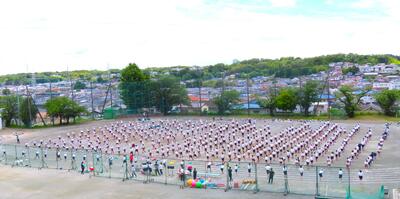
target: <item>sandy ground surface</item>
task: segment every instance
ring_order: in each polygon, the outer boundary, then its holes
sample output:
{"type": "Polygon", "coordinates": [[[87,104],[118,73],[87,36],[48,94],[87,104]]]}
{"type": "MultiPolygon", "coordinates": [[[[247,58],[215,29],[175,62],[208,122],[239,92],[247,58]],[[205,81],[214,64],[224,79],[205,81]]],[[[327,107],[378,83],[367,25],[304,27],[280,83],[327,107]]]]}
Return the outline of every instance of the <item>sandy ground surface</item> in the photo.
{"type": "Polygon", "coordinates": [[[251,199],[256,198],[273,199],[277,198],[298,199],[303,199],[314,198],[310,196],[288,195],[260,192],[256,194],[249,192],[230,191],[224,192],[223,190],[197,189],[186,188],[182,190],[177,186],[164,185],[155,183],[149,184],[145,184],[138,182],[130,181],[122,182],[122,180],[102,178],[89,178],[87,174],[83,176],[77,173],[57,170],[41,170],[29,168],[12,168],[8,166],[2,166],[0,169],[0,198],[5,199],[17,199],[21,198],[28,199],[51,199],[55,198],[82,199],[106,199],[110,198],[123,199],[128,198],[141,199],[171,199],[182,198],[211,199],[225,198],[234,199],[251,199]]]}
{"type": "MultiPolygon", "coordinates": [[[[188,189],[180,190],[178,186],[169,186],[157,184],[145,185],[139,182],[122,182],[118,180],[102,178],[93,178],[89,179],[88,176],[82,176],[74,172],[60,171],[45,169],[41,170],[30,168],[11,168],[8,166],[0,166],[0,188],[1,198],[164,198],[162,199],[172,198],[283,198],[282,194],[263,193],[253,194],[250,192],[230,191],[226,193],[222,190],[209,190],[188,189]]],[[[347,155],[360,140],[371,126],[373,132],[371,140],[366,146],[364,151],[353,164],[352,184],[358,184],[353,187],[361,190],[376,189],[381,184],[389,184],[389,188],[396,188],[400,187],[400,126],[394,124],[391,127],[389,138],[385,141],[382,154],[378,158],[370,169],[364,170],[365,176],[365,180],[361,183],[357,181],[356,173],[358,168],[363,168],[363,163],[370,152],[376,151],[379,138],[383,132],[384,126],[384,122],[376,121],[362,121],[360,130],[349,143],[345,151],[347,155]]],[[[14,132],[24,133],[21,137],[21,144],[29,141],[56,137],[67,133],[74,132],[115,122],[111,120],[106,121],[96,121],[78,125],[29,130],[25,129],[5,129],[0,131],[0,138],[2,143],[6,143],[15,144],[15,140],[14,132]]],[[[290,125],[292,122],[285,122],[273,123],[269,120],[263,121],[257,118],[257,124],[269,123],[271,126],[272,133],[279,133],[280,130],[290,125]]],[[[355,125],[355,121],[334,121],[343,127],[349,130],[355,125]]],[[[295,181],[297,184],[291,185],[293,190],[299,184],[307,184],[304,182],[310,182],[312,186],[314,181],[310,180],[300,181],[296,176],[291,182],[295,181]]],[[[343,155],[340,159],[334,162],[333,166],[344,166],[346,155],[343,155]]],[[[326,187],[335,183],[337,170],[332,171],[332,176],[328,178],[331,183],[326,183],[326,187]]],[[[200,119],[197,117],[169,117],[166,119],[177,119],[181,120],[194,119],[200,119]]],[[[313,198],[294,195],[290,195],[285,198],[313,198]]],[[[265,174],[261,174],[261,183],[266,180],[265,174]]],[[[318,164],[325,165],[325,158],[320,158],[323,160],[318,164]]],[[[340,144],[339,142],[331,148],[334,149],[340,144]]],[[[125,120],[134,120],[132,119],[122,119],[125,120]]],[[[321,123],[315,123],[317,126],[321,123]]],[[[293,173],[297,172],[293,169],[293,173]]]]}
{"type": "MultiPolygon", "coordinates": [[[[89,129],[110,124],[116,121],[110,120],[100,120],[77,125],[37,129],[6,129],[0,130],[0,143],[16,144],[15,135],[12,134],[16,132],[20,134],[21,143],[26,143],[33,140],[39,141],[41,139],[45,140],[49,138],[54,138],[60,135],[64,135],[68,133],[89,129]]],[[[364,161],[370,153],[376,151],[379,139],[384,129],[384,122],[380,121],[362,121],[360,123],[361,129],[353,138],[346,147],[344,155],[333,163],[332,166],[345,166],[346,157],[367,132],[368,128],[372,128],[372,132],[373,132],[371,140],[366,146],[364,151],[359,156],[359,158],[352,163],[353,168],[363,168],[364,161]]],[[[398,161],[400,158],[400,153],[397,152],[400,150],[400,126],[394,123],[391,127],[389,138],[385,141],[382,154],[373,164],[373,168],[383,168],[400,167],[398,161]]],[[[277,134],[283,129],[291,125],[299,126],[299,123],[293,122],[271,122],[271,120],[265,120],[257,119],[257,127],[268,123],[271,127],[272,134],[277,134]]],[[[356,122],[355,121],[332,121],[349,130],[353,128],[356,122]]],[[[176,119],[180,120],[197,119],[212,119],[205,117],[166,117],[170,120],[176,119]]],[[[335,145],[330,148],[329,151],[336,149],[339,146],[343,136],[338,139],[335,145]]],[[[319,165],[326,165],[326,157],[319,158],[319,165]]],[[[314,129],[320,125],[320,122],[315,122],[312,126],[314,129]]],[[[125,118],[121,120],[127,121],[136,120],[134,119],[125,118]]],[[[159,118],[151,118],[155,120],[165,119],[165,117],[159,118]]],[[[230,118],[223,118],[226,120],[230,118]]]]}

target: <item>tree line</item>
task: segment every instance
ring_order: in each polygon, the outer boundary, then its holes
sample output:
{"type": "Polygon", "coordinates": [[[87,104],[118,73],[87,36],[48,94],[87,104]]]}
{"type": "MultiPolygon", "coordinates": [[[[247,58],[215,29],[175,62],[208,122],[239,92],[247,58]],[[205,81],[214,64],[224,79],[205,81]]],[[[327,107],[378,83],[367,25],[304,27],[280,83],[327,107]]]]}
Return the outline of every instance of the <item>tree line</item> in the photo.
{"type": "MultiPolygon", "coordinates": [[[[278,110],[285,113],[292,113],[299,106],[304,116],[309,116],[312,103],[317,103],[321,100],[319,98],[320,93],[318,91],[318,83],[314,81],[308,81],[302,88],[285,88],[279,89],[272,87],[266,96],[259,96],[256,98],[257,102],[263,109],[267,110],[271,116],[274,116],[278,110]]],[[[371,91],[370,87],[362,89],[355,89],[354,87],[347,85],[342,85],[334,95],[336,101],[331,101],[331,107],[339,109],[343,109],[347,117],[351,118],[355,117],[355,114],[359,107],[362,97],[366,96],[371,91]]],[[[388,116],[395,116],[398,109],[398,105],[400,98],[400,90],[384,90],[377,93],[373,96],[384,114],[388,116]]],[[[235,90],[225,91],[215,98],[213,100],[217,108],[219,114],[225,114],[233,110],[235,106],[240,102],[239,96],[239,92],[235,90]]],[[[327,111],[333,112],[331,109],[327,111]]]]}
{"type": "MultiPolygon", "coordinates": [[[[333,54],[307,58],[291,57],[284,57],[277,59],[263,59],[257,58],[240,61],[236,61],[231,64],[224,64],[220,63],[201,67],[179,66],[156,68],[157,67],[143,69],[143,73],[152,78],[159,78],[166,75],[170,75],[180,80],[193,80],[198,79],[209,80],[215,78],[221,78],[225,75],[237,74],[237,78],[244,78],[244,75],[252,77],[261,76],[272,76],[286,78],[291,78],[299,76],[308,75],[328,70],[328,64],[334,62],[348,62],[360,64],[364,64],[368,63],[373,64],[381,63],[390,64],[400,64],[400,57],[393,55],[369,55],[347,54],[333,54]]],[[[111,69],[106,71],[92,70],[65,71],[59,72],[49,72],[35,73],[36,83],[42,83],[55,82],[72,79],[91,80],[95,77],[95,81],[103,84],[106,80],[100,76],[111,74],[120,74],[121,70],[117,69],[111,69]]],[[[30,83],[32,78],[32,73],[20,73],[0,76],[0,84],[13,85],[22,85],[30,83]]],[[[343,72],[356,72],[353,68],[343,72]]]]}
{"type": "MultiPolygon", "coordinates": [[[[391,64],[400,64],[400,59],[398,56],[390,55],[368,55],[346,54],[334,54],[332,55],[327,55],[307,58],[291,57],[284,57],[277,59],[261,59],[257,58],[235,62],[231,64],[226,64],[218,63],[218,64],[201,67],[180,66],[160,68],[148,68],[144,70],[144,73],[151,75],[154,77],[163,76],[167,74],[172,75],[182,80],[189,80],[198,79],[209,80],[215,78],[221,78],[225,75],[230,75],[235,74],[237,78],[245,78],[247,75],[251,77],[262,76],[272,76],[286,78],[290,78],[317,73],[321,71],[327,71],[329,63],[338,62],[348,62],[360,64],[376,64],[380,63],[391,64]]],[[[350,71],[344,71],[347,72],[356,72],[350,68],[350,71]]]]}
{"type": "MultiPolygon", "coordinates": [[[[20,121],[24,127],[30,127],[36,122],[39,112],[39,110],[31,96],[23,96],[12,94],[4,88],[3,92],[3,96],[0,96],[0,102],[1,116],[4,123],[6,127],[16,126],[20,126],[20,121]]],[[[54,125],[54,119],[59,119],[59,124],[61,125],[64,123],[69,124],[72,118],[75,122],[75,118],[87,113],[85,107],[79,105],[74,101],[66,97],[56,97],[47,101],[44,106],[47,112],[47,115],[52,118],[52,120],[54,125]]]]}

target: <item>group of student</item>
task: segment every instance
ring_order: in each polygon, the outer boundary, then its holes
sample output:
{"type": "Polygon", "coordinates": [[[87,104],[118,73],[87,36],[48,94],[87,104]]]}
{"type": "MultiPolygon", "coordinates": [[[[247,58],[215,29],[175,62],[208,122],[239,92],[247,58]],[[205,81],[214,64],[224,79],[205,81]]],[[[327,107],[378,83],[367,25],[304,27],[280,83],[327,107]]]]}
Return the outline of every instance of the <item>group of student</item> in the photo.
{"type": "MultiPolygon", "coordinates": [[[[110,155],[128,155],[131,162],[134,155],[145,157],[163,159],[172,158],[177,159],[204,160],[208,161],[207,169],[211,169],[211,162],[246,161],[257,163],[265,162],[267,164],[273,163],[302,165],[309,166],[313,165],[322,157],[326,157],[326,164],[329,166],[340,157],[348,144],[361,127],[358,123],[349,133],[337,124],[328,121],[319,122],[320,126],[314,130],[310,125],[318,122],[302,121],[289,121],[290,126],[273,135],[270,125],[280,121],[269,121],[265,120],[257,124],[255,120],[239,120],[235,119],[227,120],[172,120],[168,120],[136,121],[121,121],[90,129],[82,130],[77,133],[69,133],[65,136],[60,136],[46,140],[35,141],[25,144],[31,146],[42,147],[46,149],[57,149],[57,158],[61,158],[61,153],[65,154],[63,159],[67,159],[67,152],[79,150],[94,151],[110,155]],[[335,151],[329,152],[330,148],[344,135],[341,144],[335,151]]],[[[351,152],[348,158],[345,165],[350,166],[352,161],[360,154],[371,137],[372,133],[370,128],[367,133],[351,152]]],[[[388,124],[379,142],[377,153],[379,154],[388,133],[388,124]]],[[[155,171],[161,171],[166,165],[160,163],[147,165],[155,171]]],[[[376,155],[371,153],[371,158],[367,158],[368,166],[376,155]]],[[[220,168],[223,173],[225,164],[221,164],[220,168]]],[[[132,164],[132,170],[137,170],[137,166],[132,164]]],[[[39,159],[39,149],[35,154],[39,159]]],[[[47,158],[47,150],[44,150],[45,155],[47,158]]],[[[73,159],[76,153],[71,153],[73,159]]],[[[236,165],[232,170],[237,171],[236,165]]]]}

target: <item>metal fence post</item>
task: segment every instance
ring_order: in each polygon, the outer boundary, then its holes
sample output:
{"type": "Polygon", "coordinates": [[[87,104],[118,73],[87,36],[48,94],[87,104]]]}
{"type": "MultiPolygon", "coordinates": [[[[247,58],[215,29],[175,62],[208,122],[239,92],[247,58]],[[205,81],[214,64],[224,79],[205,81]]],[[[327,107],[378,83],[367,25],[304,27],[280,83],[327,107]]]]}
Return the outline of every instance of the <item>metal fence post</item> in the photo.
{"type": "Polygon", "coordinates": [[[18,146],[14,145],[15,156],[15,160],[13,164],[11,165],[14,166],[19,166],[14,164],[18,163],[18,158],[17,151],[17,147],[18,146]]]}
{"type": "Polygon", "coordinates": [[[59,169],[59,161],[58,163],[59,159],[58,156],[59,150],[58,148],[56,151],[56,169],[59,169]]]}
{"type": "Polygon", "coordinates": [[[350,172],[350,168],[349,167],[347,168],[348,174],[348,197],[346,198],[351,198],[351,183],[350,172]]]}
{"type": "Polygon", "coordinates": [[[94,153],[96,152],[92,151],[92,163],[93,171],[89,171],[92,172],[93,172],[93,176],[95,176],[95,168],[96,170],[95,163],[95,157],[94,153]]]}
{"type": "Polygon", "coordinates": [[[127,161],[128,163],[127,158],[128,160],[126,153],[123,158],[123,164],[125,168],[124,171],[123,181],[127,180],[129,179],[128,166],[127,161]]]}
{"type": "Polygon", "coordinates": [[[43,149],[44,148],[40,147],[41,159],[41,168],[40,169],[44,168],[44,158],[43,149]]]}
{"type": "Polygon", "coordinates": [[[166,159],[164,164],[164,160],[162,163],[164,171],[165,181],[165,185],[167,185],[168,173],[168,162],[166,159]]]}
{"type": "Polygon", "coordinates": [[[229,166],[228,162],[225,163],[226,167],[225,165],[227,171],[226,174],[226,181],[225,192],[228,191],[229,187],[229,166]]]}
{"type": "Polygon", "coordinates": [[[27,147],[28,163],[29,167],[31,167],[31,163],[30,152],[30,147],[27,147]]]}
{"type": "Polygon", "coordinates": [[[318,196],[319,196],[319,185],[318,170],[318,166],[316,166],[315,169],[316,183],[316,191],[315,195],[318,196]]]}
{"type": "Polygon", "coordinates": [[[109,178],[111,178],[112,163],[113,159],[112,155],[111,154],[108,158],[109,172],[109,178]]]}
{"type": "Polygon", "coordinates": [[[257,163],[254,163],[255,167],[255,186],[256,184],[254,192],[258,192],[259,191],[258,180],[258,174],[257,167],[257,163]]]}
{"type": "MultiPolygon", "coordinates": [[[[5,157],[5,165],[9,164],[8,163],[7,153],[6,149],[4,149],[3,154],[5,157]]],[[[3,146],[4,146],[4,145],[3,144],[3,146]]],[[[6,146],[7,146],[7,145],[6,144],[6,146]]]]}
{"type": "Polygon", "coordinates": [[[183,161],[183,177],[182,188],[186,187],[185,186],[186,178],[186,170],[185,161],[183,161]]]}

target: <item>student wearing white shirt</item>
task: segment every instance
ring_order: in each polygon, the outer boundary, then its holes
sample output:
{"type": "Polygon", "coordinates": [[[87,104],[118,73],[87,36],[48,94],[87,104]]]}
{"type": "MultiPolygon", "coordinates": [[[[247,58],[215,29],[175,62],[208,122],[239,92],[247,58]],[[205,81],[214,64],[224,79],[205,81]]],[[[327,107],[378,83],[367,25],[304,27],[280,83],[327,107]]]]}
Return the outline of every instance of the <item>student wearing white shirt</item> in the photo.
{"type": "Polygon", "coordinates": [[[362,180],[363,178],[363,174],[362,170],[359,170],[358,175],[359,179],[362,180]]]}
{"type": "Polygon", "coordinates": [[[300,176],[303,176],[304,170],[305,169],[301,166],[303,165],[300,165],[299,170],[300,176]]]}
{"type": "Polygon", "coordinates": [[[342,180],[343,174],[343,170],[340,168],[338,173],[339,179],[340,180],[342,180]]]}
{"type": "Polygon", "coordinates": [[[237,176],[238,171],[238,167],[239,168],[237,164],[236,163],[234,169],[237,176]]]}
{"type": "Polygon", "coordinates": [[[251,163],[248,163],[248,167],[247,165],[248,170],[248,174],[250,177],[251,173],[251,163]]]}
{"type": "Polygon", "coordinates": [[[323,176],[323,172],[324,172],[321,168],[319,171],[319,177],[322,178],[323,176]]]}
{"type": "Polygon", "coordinates": [[[265,168],[267,175],[269,175],[271,168],[271,167],[268,163],[265,167],[265,168]]]}

